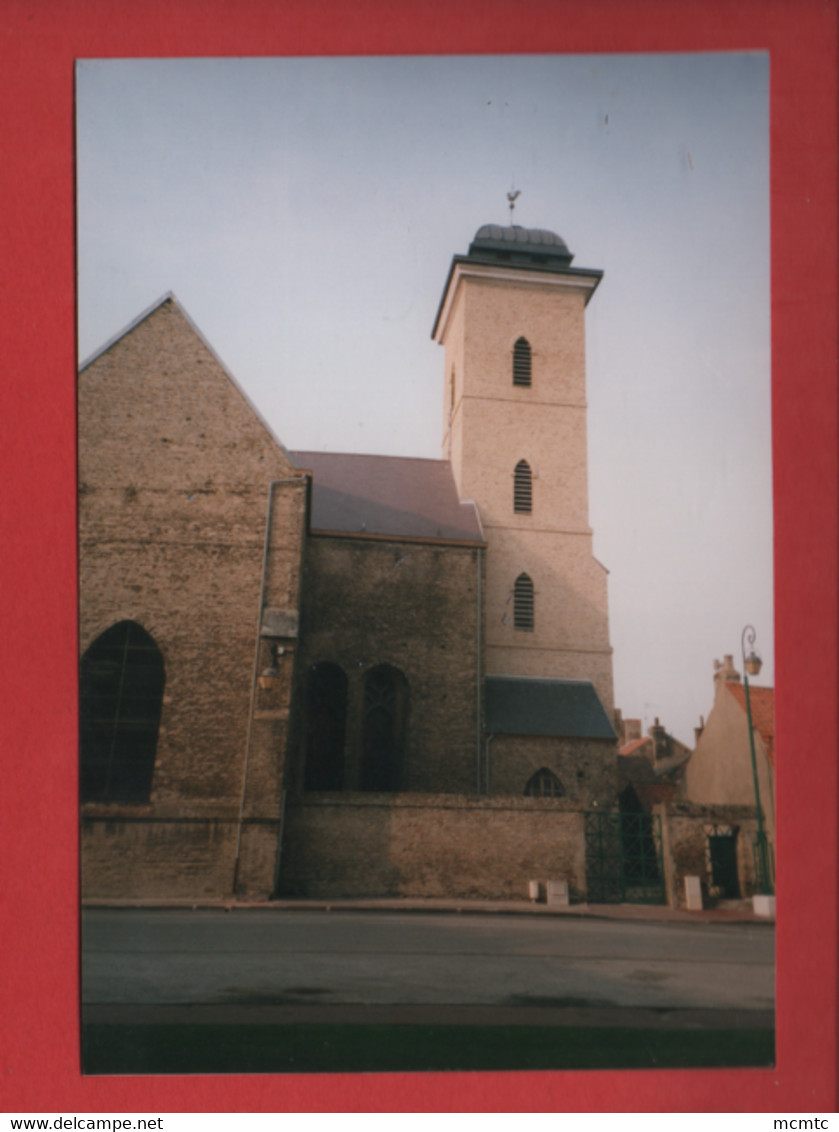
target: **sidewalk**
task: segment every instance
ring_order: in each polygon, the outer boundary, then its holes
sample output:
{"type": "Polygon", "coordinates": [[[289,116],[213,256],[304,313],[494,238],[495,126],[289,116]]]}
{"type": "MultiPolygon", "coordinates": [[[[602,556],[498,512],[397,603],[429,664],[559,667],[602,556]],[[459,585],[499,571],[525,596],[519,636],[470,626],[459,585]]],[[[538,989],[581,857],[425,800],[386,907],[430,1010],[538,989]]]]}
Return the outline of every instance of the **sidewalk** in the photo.
{"type": "Polygon", "coordinates": [[[637,1030],[771,1030],[774,1025],[774,1009],[705,1008],[580,1005],[564,1007],[536,1006],[411,1004],[375,1005],[353,1003],[249,1004],[210,1003],[206,1004],[83,1004],[82,1015],[85,1025],[267,1025],[284,1026],[307,1025],[349,1025],[506,1026],[627,1028],[637,1030]]]}
{"type": "Polygon", "coordinates": [[[271,901],[223,900],[106,900],[102,899],[83,901],[84,908],[99,908],[224,909],[228,911],[257,910],[268,912],[302,911],[482,914],[586,917],[625,920],[696,923],[754,923],[773,926],[774,920],[755,914],[750,901],[729,901],[725,906],[694,911],[660,905],[628,904],[574,904],[568,905],[507,901],[398,898],[312,899],[285,898],[271,901]]]}

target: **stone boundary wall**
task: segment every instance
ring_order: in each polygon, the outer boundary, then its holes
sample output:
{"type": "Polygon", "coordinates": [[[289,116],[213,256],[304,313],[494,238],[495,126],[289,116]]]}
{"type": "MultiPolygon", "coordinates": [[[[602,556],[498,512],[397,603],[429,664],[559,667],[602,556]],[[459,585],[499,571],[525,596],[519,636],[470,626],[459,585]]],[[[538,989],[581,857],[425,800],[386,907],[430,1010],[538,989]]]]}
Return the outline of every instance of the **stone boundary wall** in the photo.
{"type": "Polygon", "coordinates": [[[280,895],[315,897],[424,897],[507,900],[528,898],[528,880],[568,880],[571,900],[585,900],[584,815],[561,800],[521,798],[473,798],[450,795],[375,795],[347,797],[322,795],[288,801],[280,877],[280,895]]]}
{"type": "MultiPolygon", "coordinates": [[[[134,900],[139,899],[224,899],[232,897],[239,826],[238,818],[161,819],[151,815],[147,817],[84,817],[81,826],[81,869],[82,899],[134,900]]],[[[280,821],[276,819],[255,820],[245,817],[242,822],[237,895],[268,900],[272,894],[280,821]]]]}
{"type": "Polygon", "coordinates": [[[713,885],[708,852],[708,837],[712,832],[733,829],[736,833],[736,844],[738,875],[742,898],[749,898],[754,892],[754,868],[753,845],[757,827],[754,806],[700,804],[678,801],[657,804],[654,812],[661,816],[663,853],[668,906],[685,907],[684,877],[695,876],[700,878],[704,907],[713,906],[717,898],[713,885]]]}

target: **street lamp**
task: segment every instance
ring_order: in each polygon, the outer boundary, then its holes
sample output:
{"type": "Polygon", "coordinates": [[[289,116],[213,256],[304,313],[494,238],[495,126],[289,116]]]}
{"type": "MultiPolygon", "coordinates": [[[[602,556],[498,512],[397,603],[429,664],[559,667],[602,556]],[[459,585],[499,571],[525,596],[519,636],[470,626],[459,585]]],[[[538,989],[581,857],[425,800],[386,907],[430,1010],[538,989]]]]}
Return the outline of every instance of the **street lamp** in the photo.
{"type": "Polygon", "coordinates": [[[755,631],[750,624],[744,628],[741,638],[741,648],[744,671],[744,683],[752,770],[756,803],[757,825],[757,833],[755,845],[756,853],[756,887],[758,894],[771,894],[772,888],[770,877],[768,847],[762,816],[751,709],[748,675],[758,676],[762,665],[761,657],[754,651],[755,631]],[[746,641],[750,650],[746,656],[746,641]]]}

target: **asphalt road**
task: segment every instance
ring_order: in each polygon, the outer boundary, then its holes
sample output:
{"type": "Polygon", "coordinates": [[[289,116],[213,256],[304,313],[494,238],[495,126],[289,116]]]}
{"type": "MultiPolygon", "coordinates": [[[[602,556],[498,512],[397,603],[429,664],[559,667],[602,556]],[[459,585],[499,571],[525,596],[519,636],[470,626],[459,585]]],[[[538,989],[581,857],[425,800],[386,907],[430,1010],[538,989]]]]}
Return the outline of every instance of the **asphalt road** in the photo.
{"type": "Polygon", "coordinates": [[[83,918],[83,1001],[88,1017],[120,1011],[168,1008],[227,1009],[230,1019],[240,1010],[293,1010],[296,1018],[340,1017],[342,1011],[402,1009],[421,1013],[460,1010],[528,1015],[534,1011],[624,1011],[628,1008],[659,1016],[670,1010],[739,1018],[770,1019],[774,1003],[774,934],[768,925],[617,921],[592,918],[277,910],[184,910],[86,909],[83,918]]]}

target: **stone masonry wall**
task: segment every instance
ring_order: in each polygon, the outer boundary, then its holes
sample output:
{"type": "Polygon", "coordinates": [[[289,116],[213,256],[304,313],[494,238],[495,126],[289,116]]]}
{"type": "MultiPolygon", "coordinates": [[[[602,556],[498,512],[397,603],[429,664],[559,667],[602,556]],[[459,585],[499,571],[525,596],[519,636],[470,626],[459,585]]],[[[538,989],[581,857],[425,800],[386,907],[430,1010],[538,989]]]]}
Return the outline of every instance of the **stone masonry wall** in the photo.
{"type": "MultiPolygon", "coordinates": [[[[242,885],[268,894],[273,883],[273,860],[267,868],[259,837],[238,825],[246,752],[250,777],[244,817],[270,823],[279,819],[291,678],[268,726],[251,728],[260,602],[297,612],[307,484],[175,303],[167,300],[90,364],[79,376],[80,584],[80,643],[82,652],[108,627],[122,620],[136,621],[153,636],[164,657],[166,681],[152,792],[147,806],[89,803],[83,809],[83,884],[86,895],[144,890],[162,896],[194,891],[227,894],[232,890],[235,850],[240,845],[242,885]],[[279,480],[273,495],[269,564],[263,593],[263,562],[270,481],[279,480]]],[[[286,662],[293,666],[293,641],[286,662]]]]}
{"type": "Polygon", "coordinates": [[[528,880],[568,880],[572,899],[585,899],[583,815],[559,801],[518,798],[499,800],[447,796],[377,795],[345,797],[317,795],[288,806],[279,891],[286,895],[321,897],[437,897],[508,900],[527,899],[528,880]]]}
{"type": "Polygon", "coordinates": [[[736,850],[741,897],[748,898],[754,893],[754,861],[752,848],[757,826],[754,807],[723,805],[700,805],[679,801],[657,804],[654,811],[662,816],[662,844],[669,904],[672,908],[685,906],[684,878],[690,875],[700,877],[704,903],[713,905],[715,897],[708,853],[708,839],[711,834],[731,829],[736,831],[736,850]]]}
{"type": "MultiPolygon", "coordinates": [[[[378,664],[392,664],[404,674],[409,685],[407,733],[403,789],[410,792],[477,792],[477,604],[479,556],[478,548],[312,535],[307,544],[304,593],[301,614],[301,656],[298,703],[305,703],[306,678],[313,664],[325,661],[340,665],[348,679],[347,721],[345,751],[345,789],[357,788],[365,673],[378,664]]],[[[300,789],[305,738],[305,720],[301,719],[297,747],[299,755],[292,785],[300,789]]]]}
{"type": "Polygon", "coordinates": [[[536,772],[544,767],[552,771],[559,779],[565,790],[565,800],[582,809],[598,808],[605,811],[617,807],[617,768],[616,745],[613,741],[563,739],[554,737],[499,735],[493,738],[490,747],[490,778],[492,795],[523,795],[527,781],[536,772]]]}

